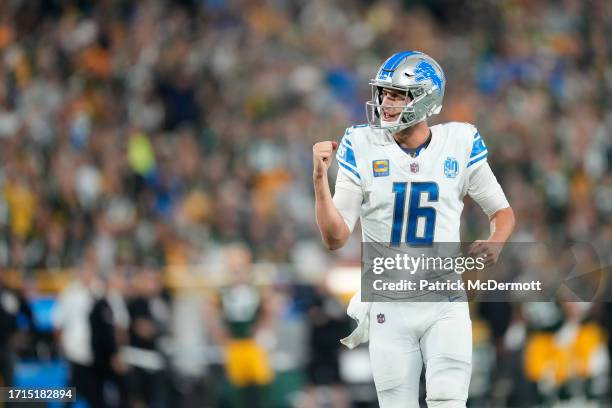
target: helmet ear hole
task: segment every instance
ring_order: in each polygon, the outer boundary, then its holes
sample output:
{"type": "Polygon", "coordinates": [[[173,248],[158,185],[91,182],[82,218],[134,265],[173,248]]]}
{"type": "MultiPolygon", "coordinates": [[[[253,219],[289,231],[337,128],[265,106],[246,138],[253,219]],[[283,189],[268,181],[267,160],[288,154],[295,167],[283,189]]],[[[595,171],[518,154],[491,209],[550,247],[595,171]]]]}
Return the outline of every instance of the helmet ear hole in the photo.
{"type": "Polygon", "coordinates": [[[424,93],[423,89],[419,87],[420,88],[415,88],[410,90],[411,95],[413,99],[415,99],[420,96],[424,93]]]}

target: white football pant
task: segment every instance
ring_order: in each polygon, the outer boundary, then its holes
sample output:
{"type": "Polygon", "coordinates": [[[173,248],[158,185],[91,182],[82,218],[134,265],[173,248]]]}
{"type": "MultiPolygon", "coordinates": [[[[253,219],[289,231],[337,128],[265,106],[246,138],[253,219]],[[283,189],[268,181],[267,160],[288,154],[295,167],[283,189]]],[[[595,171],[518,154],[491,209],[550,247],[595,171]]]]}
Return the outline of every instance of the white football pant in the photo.
{"type": "Polygon", "coordinates": [[[418,408],[419,382],[423,363],[425,367],[427,403],[429,408],[464,408],[466,404],[471,371],[472,337],[471,323],[467,302],[408,302],[404,303],[392,302],[384,303],[378,302],[373,304],[370,314],[370,343],[369,348],[373,375],[381,408],[418,408]]]}

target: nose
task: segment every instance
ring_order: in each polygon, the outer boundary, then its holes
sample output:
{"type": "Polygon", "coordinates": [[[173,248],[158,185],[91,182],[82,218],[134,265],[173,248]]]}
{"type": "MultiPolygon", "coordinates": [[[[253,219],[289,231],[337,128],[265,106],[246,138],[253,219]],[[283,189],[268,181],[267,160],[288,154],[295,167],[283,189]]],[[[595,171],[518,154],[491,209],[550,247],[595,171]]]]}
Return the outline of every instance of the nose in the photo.
{"type": "Polygon", "coordinates": [[[388,109],[392,107],[393,107],[393,101],[389,100],[391,99],[386,96],[383,96],[383,101],[382,99],[381,107],[384,109],[388,109]]]}
{"type": "Polygon", "coordinates": [[[387,115],[395,115],[397,108],[396,106],[397,104],[393,99],[383,95],[383,99],[381,105],[381,111],[387,115]]]}
{"type": "Polygon", "coordinates": [[[384,106],[391,106],[392,104],[389,97],[387,95],[383,95],[382,102],[381,104],[384,106]]]}

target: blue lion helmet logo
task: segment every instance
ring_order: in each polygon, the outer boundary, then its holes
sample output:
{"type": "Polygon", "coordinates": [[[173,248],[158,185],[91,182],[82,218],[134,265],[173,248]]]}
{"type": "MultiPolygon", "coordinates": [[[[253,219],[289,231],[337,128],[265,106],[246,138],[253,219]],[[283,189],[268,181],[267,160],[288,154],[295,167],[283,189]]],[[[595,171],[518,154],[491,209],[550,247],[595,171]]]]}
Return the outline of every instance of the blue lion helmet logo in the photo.
{"type": "Polygon", "coordinates": [[[441,95],[442,91],[442,87],[443,79],[436,71],[434,67],[426,60],[421,60],[417,65],[415,70],[416,80],[421,81],[429,79],[437,86],[438,90],[438,94],[441,95]]]}

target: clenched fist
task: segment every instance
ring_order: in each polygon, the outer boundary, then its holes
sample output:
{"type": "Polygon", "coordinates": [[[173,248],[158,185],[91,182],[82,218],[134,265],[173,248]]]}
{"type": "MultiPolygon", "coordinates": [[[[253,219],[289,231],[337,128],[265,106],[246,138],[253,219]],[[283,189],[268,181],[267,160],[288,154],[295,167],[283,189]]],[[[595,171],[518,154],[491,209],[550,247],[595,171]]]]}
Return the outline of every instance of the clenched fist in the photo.
{"type": "Polygon", "coordinates": [[[331,164],[333,157],[333,153],[338,149],[338,143],[335,141],[325,141],[314,144],[313,149],[313,176],[315,179],[320,178],[326,176],[328,170],[331,164]]]}

